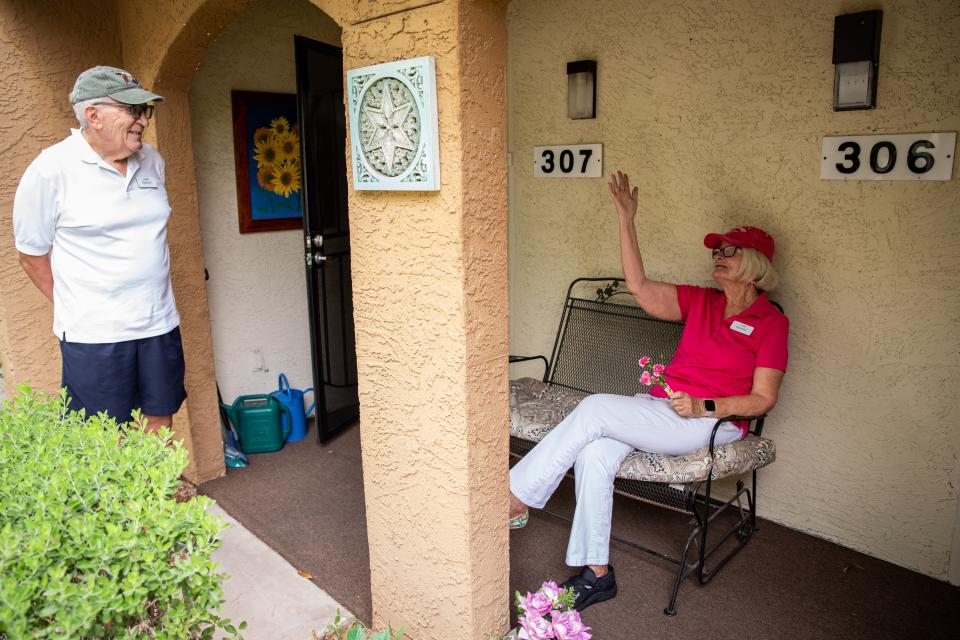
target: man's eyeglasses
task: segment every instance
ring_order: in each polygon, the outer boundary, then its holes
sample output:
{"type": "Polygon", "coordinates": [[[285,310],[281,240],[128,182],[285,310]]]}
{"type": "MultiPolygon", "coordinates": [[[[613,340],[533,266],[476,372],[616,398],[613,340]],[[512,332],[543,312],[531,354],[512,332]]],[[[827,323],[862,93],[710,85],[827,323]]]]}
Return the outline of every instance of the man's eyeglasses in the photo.
{"type": "Polygon", "coordinates": [[[720,255],[722,255],[726,258],[730,258],[734,256],[741,248],[733,245],[727,245],[729,246],[714,248],[711,253],[713,259],[717,258],[720,255]]]}
{"type": "Polygon", "coordinates": [[[134,104],[130,105],[121,103],[109,102],[99,102],[93,104],[96,106],[111,106],[121,108],[127,110],[134,119],[139,119],[140,117],[145,115],[146,119],[149,121],[152,117],[155,109],[155,105],[149,104],[134,104]]]}

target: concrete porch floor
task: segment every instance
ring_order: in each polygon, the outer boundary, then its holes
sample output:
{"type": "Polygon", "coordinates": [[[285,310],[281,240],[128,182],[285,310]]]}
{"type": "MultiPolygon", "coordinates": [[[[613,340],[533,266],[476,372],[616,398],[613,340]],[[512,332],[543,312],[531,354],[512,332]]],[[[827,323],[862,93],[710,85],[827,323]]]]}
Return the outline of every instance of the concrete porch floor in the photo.
{"type": "Polygon", "coordinates": [[[293,566],[219,506],[214,504],[209,510],[230,526],[223,532],[221,545],[212,557],[229,576],[223,583],[225,601],[219,613],[236,625],[245,620],[248,626],[241,634],[245,640],[310,640],[312,630],[321,638],[325,629],[333,620],[339,608],[342,619],[352,618],[352,614],[307,578],[301,577],[293,566]]]}

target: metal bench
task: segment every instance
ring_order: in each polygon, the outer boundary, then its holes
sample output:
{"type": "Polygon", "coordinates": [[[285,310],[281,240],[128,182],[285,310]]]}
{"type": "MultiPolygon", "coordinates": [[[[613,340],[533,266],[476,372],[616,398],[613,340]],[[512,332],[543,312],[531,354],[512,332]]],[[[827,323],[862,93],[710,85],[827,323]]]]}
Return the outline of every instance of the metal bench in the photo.
{"type": "MultiPolygon", "coordinates": [[[[621,287],[622,277],[578,278],[570,284],[550,360],[543,356],[510,356],[511,363],[542,359],[545,369],[543,379],[523,378],[510,382],[510,455],[521,458],[577,405],[584,396],[596,393],[631,395],[640,392],[638,357],[648,355],[655,362],[668,363],[679,342],[683,323],[657,319],[645,313],[621,287]]],[[[716,421],[709,446],[679,457],[635,451],[622,464],[615,481],[616,493],[692,516],[691,528],[679,558],[614,535],[613,539],[677,565],[677,573],[665,615],[674,616],[679,587],[684,579],[694,574],[700,584],[707,584],[749,541],[756,530],[756,470],[775,460],[774,442],[761,436],[765,417],[751,418],[732,416],[716,421]],[[725,420],[749,420],[749,435],[736,443],[714,446],[717,429],[725,420]],[[714,480],[751,473],[751,488],[746,488],[742,479],[737,479],[735,495],[724,501],[711,496],[714,480]],[[732,507],[733,524],[716,532],[720,524],[714,520],[732,507]],[[720,556],[713,556],[733,536],[734,540],[720,556]]],[[[568,517],[544,509],[549,514],[570,522],[568,517]]]]}

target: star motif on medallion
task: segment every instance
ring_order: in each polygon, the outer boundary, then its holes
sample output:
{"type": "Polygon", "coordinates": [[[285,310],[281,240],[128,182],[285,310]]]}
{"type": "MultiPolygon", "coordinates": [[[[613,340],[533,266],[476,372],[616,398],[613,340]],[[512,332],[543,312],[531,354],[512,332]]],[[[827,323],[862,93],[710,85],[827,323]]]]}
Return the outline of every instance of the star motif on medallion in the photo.
{"type": "Polygon", "coordinates": [[[397,148],[415,151],[416,145],[403,129],[403,124],[414,105],[410,102],[400,105],[394,105],[389,83],[384,83],[384,88],[380,108],[376,108],[368,106],[364,107],[364,112],[373,126],[373,133],[366,150],[371,151],[378,149],[382,149],[387,166],[393,168],[397,148]]]}

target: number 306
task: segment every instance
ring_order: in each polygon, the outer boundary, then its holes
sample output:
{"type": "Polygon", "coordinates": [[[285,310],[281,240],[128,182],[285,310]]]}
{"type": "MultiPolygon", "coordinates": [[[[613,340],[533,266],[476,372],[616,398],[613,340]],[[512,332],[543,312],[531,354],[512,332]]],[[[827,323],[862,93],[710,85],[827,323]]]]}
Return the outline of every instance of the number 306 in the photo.
{"type": "MultiPolygon", "coordinates": [[[[897,146],[891,141],[881,140],[872,145],[869,151],[868,161],[871,171],[877,174],[885,174],[890,172],[896,167],[898,160],[897,146]]],[[[906,155],[907,168],[914,174],[922,174],[931,170],[935,163],[934,157],[926,151],[935,149],[935,145],[930,140],[917,140],[911,144],[906,155]]],[[[860,170],[862,152],[861,145],[853,141],[848,141],[838,145],[837,150],[844,153],[843,161],[835,164],[836,168],[842,174],[852,174],[860,170]]]]}

